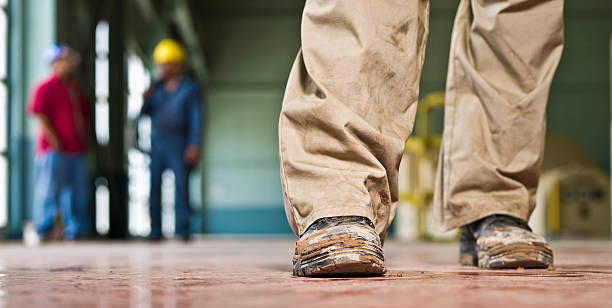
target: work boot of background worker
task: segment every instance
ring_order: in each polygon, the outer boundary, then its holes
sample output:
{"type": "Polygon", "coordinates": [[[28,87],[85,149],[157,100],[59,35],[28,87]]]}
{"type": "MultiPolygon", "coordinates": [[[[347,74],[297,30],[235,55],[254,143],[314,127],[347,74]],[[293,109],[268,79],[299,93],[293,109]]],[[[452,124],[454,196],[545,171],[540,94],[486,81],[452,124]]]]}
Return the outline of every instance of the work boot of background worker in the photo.
{"type": "MultiPolygon", "coordinates": [[[[279,149],[285,208],[290,225],[299,239],[296,246],[296,275],[318,275],[303,265],[334,262],[339,274],[370,274],[372,268],[381,268],[383,258],[369,234],[376,232],[382,246],[399,200],[398,170],[406,141],[412,132],[419,94],[419,84],[428,32],[429,0],[332,0],[324,1],[306,0],[302,22],[302,46],[290,74],[279,122],[279,149]],[[356,254],[342,259],[351,249],[370,252],[369,264],[360,267],[339,265],[345,260],[354,263],[356,254]],[[329,227],[322,217],[365,217],[366,222],[348,220],[329,227]],[[321,262],[316,256],[333,259],[328,262],[321,262]],[[355,247],[344,244],[348,239],[355,247]]],[[[563,0],[486,1],[461,0],[456,17],[452,37],[445,98],[444,127],[433,204],[433,222],[439,229],[446,230],[467,226],[482,257],[484,267],[518,266],[517,262],[497,262],[497,251],[512,251],[504,256],[514,255],[522,246],[504,245],[502,240],[507,233],[520,238],[532,238],[525,224],[534,209],[545,138],[546,106],[551,82],[563,49],[563,0]],[[505,215],[519,220],[489,219],[493,215],[505,215]]],[[[544,265],[550,263],[548,250],[544,249],[539,257],[544,265]]],[[[536,246],[542,243],[541,238],[534,239],[527,245],[536,246]]]]}

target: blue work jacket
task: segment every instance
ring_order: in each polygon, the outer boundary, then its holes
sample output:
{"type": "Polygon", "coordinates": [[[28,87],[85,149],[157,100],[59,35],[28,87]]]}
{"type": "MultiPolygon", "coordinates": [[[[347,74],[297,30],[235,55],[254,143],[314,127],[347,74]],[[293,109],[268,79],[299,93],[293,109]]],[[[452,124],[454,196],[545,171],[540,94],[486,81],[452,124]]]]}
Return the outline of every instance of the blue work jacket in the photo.
{"type": "Polygon", "coordinates": [[[146,115],[150,116],[152,124],[152,142],[172,139],[186,145],[195,145],[200,146],[202,133],[202,110],[201,106],[202,100],[199,88],[196,83],[184,76],[177,88],[173,93],[168,93],[164,87],[163,82],[159,81],[153,84],[153,93],[147,98],[146,98],[141,111],[141,115],[146,115]]]}

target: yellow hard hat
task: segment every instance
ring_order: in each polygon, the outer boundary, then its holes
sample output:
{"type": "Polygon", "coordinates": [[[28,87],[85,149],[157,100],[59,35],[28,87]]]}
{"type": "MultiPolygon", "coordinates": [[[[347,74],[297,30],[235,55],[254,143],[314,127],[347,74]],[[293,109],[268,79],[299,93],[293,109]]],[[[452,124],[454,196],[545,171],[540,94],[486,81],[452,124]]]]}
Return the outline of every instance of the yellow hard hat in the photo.
{"type": "Polygon", "coordinates": [[[158,43],[158,44],[154,50],[153,57],[154,61],[159,64],[162,63],[182,63],[185,61],[186,55],[185,51],[183,47],[180,43],[175,40],[171,39],[165,39],[158,43]]]}

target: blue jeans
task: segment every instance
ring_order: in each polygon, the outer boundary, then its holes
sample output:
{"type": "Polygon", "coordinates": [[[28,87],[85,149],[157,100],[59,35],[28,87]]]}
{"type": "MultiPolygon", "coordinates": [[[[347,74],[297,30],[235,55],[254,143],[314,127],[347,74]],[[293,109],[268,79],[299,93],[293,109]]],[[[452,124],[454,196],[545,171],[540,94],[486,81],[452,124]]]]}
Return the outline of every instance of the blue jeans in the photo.
{"type": "Polygon", "coordinates": [[[85,154],[66,154],[54,152],[48,152],[37,159],[36,165],[37,169],[37,174],[34,201],[34,221],[38,234],[44,238],[49,232],[58,213],[61,212],[65,226],[64,235],[67,240],[88,235],[90,229],[88,218],[87,200],[89,195],[89,179],[85,154]]]}

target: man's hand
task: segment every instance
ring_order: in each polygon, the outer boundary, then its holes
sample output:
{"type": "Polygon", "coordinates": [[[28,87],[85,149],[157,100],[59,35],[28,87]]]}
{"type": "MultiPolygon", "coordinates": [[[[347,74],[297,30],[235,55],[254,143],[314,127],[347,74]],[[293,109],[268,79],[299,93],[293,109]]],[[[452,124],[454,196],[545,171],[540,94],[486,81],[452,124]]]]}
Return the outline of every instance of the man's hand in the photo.
{"type": "Polygon", "coordinates": [[[62,145],[59,139],[52,128],[51,124],[46,116],[41,114],[36,115],[40,122],[45,135],[47,141],[53,150],[60,152],[62,151],[62,145]]]}
{"type": "Polygon", "coordinates": [[[184,158],[187,165],[192,166],[196,166],[200,159],[200,150],[199,146],[195,145],[188,145],[185,151],[184,158]]]}
{"type": "Polygon", "coordinates": [[[153,94],[153,88],[151,85],[143,94],[143,96],[145,99],[150,98],[153,94]]]}
{"type": "Polygon", "coordinates": [[[61,152],[62,148],[61,142],[60,142],[58,137],[53,133],[50,133],[48,130],[46,133],[46,138],[50,145],[52,149],[58,152],[61,152]]]}

